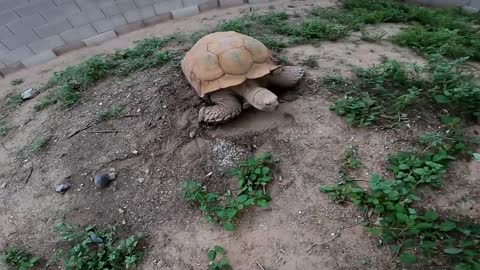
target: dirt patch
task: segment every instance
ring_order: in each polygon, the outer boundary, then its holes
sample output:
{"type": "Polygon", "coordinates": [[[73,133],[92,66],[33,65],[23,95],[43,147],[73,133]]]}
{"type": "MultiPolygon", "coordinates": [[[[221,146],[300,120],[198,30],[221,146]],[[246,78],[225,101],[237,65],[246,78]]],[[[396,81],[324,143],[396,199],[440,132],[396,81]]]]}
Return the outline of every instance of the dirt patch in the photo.
{"type": "MultiPolygon", "coordinates": [[[[16,109],[1,108],[2,116],[15,127],[1,142],[7,150],[0,148],[0,184],[7,183],[0,191],[0,249],[12,244],[26,247],[47,259],[60,244],[52,229],[60,221],[75,224],[119,225],[122,232],[143,232],[147,234],[148,252],[141,269],[207,269],[207,249],[219,244],[228,250],[230,260],[235,269],[246,270],[257,269],[259,263],[267,269],[293,270],[340,269],[392,269],[391,255],[386,247],[378,247],[377,241],[366,233],[359,224],[361,218],[356,208],[332,203],[326,194],[320,193],[319,186],[336,180],[346,145],[357,145],[363,165],[357,176],[366,180],[371,172],[384,173],[384,160],[387,155],[410,147],[412,138],[430,128],[423,119],[418,119],[402,130],[353,129],[330,110],[331,100],[318,82],[326,75],[349,75],[350,65],[367,67],[386,58],[423,64],[424,60],[411,51],[388,43],[376,44],[364,42],[354,36],[342,42],[323,42],[316,47],[308,45],[286,49],[285,53],[293,64],[300,64],[310,56],[318,56],[319,67],[307,69],[307,79],[297,89],[281,94],[282,104],[276,112],[262,112],[252,109],[242,112],[242,116],[222,126],[207,126],[196,123],[198,110],[203,104],[177,67],[166,67],[140,72],[126,78],[111,78],[87,90],[80,104],[68,110],[50,109],[32,116],[33,100],[16,109]],[[181,182],[192,179],[203,180],[209,188],[223,190],[232,185],[230,170],[240,159],[268,150],[279,160],[271,187],[272,205],[268,210],[254,209],[241,218],[235,233],[226,232],[206,222],[199,211],[181,198],[181,182]],[[118,176],[107,189],[96,189],[91,179],[97,173],[107,171],[114,167],[118,176]],[[114,105],[126,107],[126,116],[96,123],[96,113],[114,105]],[[32,140],[41,134],[51,138],[45,150],[40,155],[33,155],[29,148],[32,140]],[[67,182],[73,186],[63,195],[54,192],[54,185],[67,182]],[[90,123],[91,127],[72,135],[90,123]]],[[[98,47],[84,49],[34,69],[22,71],[2,81],[0,87],[14,77],[26,77],[25,86],[37,86],[45,81],[52,72],[92,54],[130,46],[134,40],[152,36],[159,36],[175,31],[195,31],[216,25],[221,19],[230,19],[235,12],[249,12],[248,6],[218,11],[136,32],[98,47]]],[[[432,204],[444,210],[453,210],[463,204],[462,214],[478,219],[478,211],[472,206],[478,204],[478,165],[458,162],[456,171],[462,180],[451,184],[458,192],[454,195],[445,191],[432,204]]],[[[255,8],[261,10],[286,9],[290,12],[303,12],[311,8],[312,1],[281,1],[273,7],[267,4],[255,8]]],[[[327,6],[335,3],[327,1],[315,2],[319,5],[327,6]]]]}

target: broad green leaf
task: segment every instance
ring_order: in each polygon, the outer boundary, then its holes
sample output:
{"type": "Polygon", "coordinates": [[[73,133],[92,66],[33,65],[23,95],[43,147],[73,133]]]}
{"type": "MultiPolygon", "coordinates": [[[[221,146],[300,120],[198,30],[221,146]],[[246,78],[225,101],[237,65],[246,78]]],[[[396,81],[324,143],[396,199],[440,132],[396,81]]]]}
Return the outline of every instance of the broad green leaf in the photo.
{"type": "Polygon", "coordinates": [[[424,219],[430,221],[434,221],[438,218],[438,214],[433,210],[427,210],[423,216],[424,219]]]}
{"type": "Polygon", "coordinates": [[[424,175],[425,175],[426,172],[425,169],[421,168],[417,168],[413,170],[414,173],[421,176],[424,175]]]}
{"type": "Polygon", "coordinates": [[[448,248],[446,248],[443,250],[445,254],[455,255],[460,253],[464,251],[463,250],[458,248],[452,247],[448,248]]]}
{"type": "Polygon", "coordinates": [[[248,195],[244,194],[239,196],[238,197],[237,199],[239,203],[243,203],[248,200],[248,195]]]}
{"type": "Polygon", "coordinates": [[[475,159],[476,160],[480,162],[480,153],[473,153],[473,155],[475,159]]]}
{"type": "Polygon", "coordinates": [[[225,223],[224,226],[225,230],[230,231],[234,231],[235,229],[235,227],[233,223],[229,222],[227,223],[225,223]]]}
{"type": "Polygon", "coordinates": [[[406,170],[410,168],[409,165],[405,164],[400,164],[399,167],[399,169],[404,170],[406,170]]]}
{"type": "Polygon", "coordinates": [[[228,209],[227,212],[227,218],[230,219],[234,218],[237,214],[238,210],[237,212],[237,209],[228,209]]]}
{"type": "Polygon", "coordinates": [[[266,175],[270,172],[270,168],[268,167],[262,167],[262,172],[265,176],[266,175]]]}
{"type": "Polygon", "coordinates": [[[417,262],[417,257],[411,253],[405,252],[405,254],[404,252],[400,258],[400,261],[403,263],[408,264],[412,264],[417,262]]]}
{"type": "Polygon", "coordinates": [[[450,231],[456,228],[456,224],[454,222],[450,221],[445,221],[447,222],[442,223],[439,227],[440,230],[446,232],[450,231]]]}
{"type": "Polygon", "coordinates": [[[225,249],[223,247],[216,245],[215,244],[214,249],[218,254],[225,255],[226,253],[225,249]]]}
{"type": "Polygon", "coordinates": [[[443,95],[437,95],[435,96],[434,97],[435,101],[438,103],[446,103],[450,102],[450,99],[447,97],[443,95]]]}
{"type": "Polygon", "coordinates": [[[217,252],[215,250],[211,249],[208,253],[208,259],[210,262],[214,261],[217,256],[217,252]]]}

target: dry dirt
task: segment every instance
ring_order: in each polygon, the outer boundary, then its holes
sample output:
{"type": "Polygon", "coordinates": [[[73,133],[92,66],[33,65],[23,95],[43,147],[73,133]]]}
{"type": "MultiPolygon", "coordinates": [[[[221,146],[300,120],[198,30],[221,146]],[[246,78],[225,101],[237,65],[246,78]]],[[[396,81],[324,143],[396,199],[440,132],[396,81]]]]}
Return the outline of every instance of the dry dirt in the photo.
{"type": "MultiPolygon", "coordinates": [[[[430,128],[426,120],[419,118],[398,129],[382,130],[352,128],[330,110],[331,94],[321,87],[320,80],[324,75],[349,74],[349,65],[368,66],[379,62],[386,57],[402,61],[424,63],[413,51],[384,42],[377,44],[365,43],[354,35],[348,40],[289,48],[284,53],[293,64],[299,64],[312,55],[318,58],[319,68],[307,68],[307,76],[298,88],[283,94],[283,102],[277,112],[261,112],[250,109],[232,122],[219,126],[199,125],[196,121],[197,111],[203,105],[178,68],[166,67],[140,72],[126,78],[110,78],[87,90],[80,104],[68,110],[53,108],[33,115],[33,106],[41,96],[14,109],[4,107],[0,109],[0,118],[15,128],[0,141],[5,148],[0,148],[0,185],[7,184],[0,191],[0,250],[10,245],[22,246],[45,258],[49,258],[60,245],[58,236],[51,230],[56,223],[118,225],[123,233],[143,232],[148,235],[146,243],[147,255],[139,269],[207,269],[206,251],[216,244],[225,247],[235,270],[267,269],[290,270],[351,269],[391,269],[397,267],[387,248],[382,247],[357,224],[361,219],[355,207],[337,205],[319,190],[319,186],[335,181],[347,144],[357,145],[364,164],[357,177],[367,179],[370,172],[384,172],[384,159],[390,153],[407,148],[415,135],[430,128]],[[241,218],[236,232],[229,232],[206,223],[199,210],[186,203],[181,197],[181,182],[192,179],[204,180],[209,187],[222,189],[231,185],[229,170],[239,159],[268,150],[280,161],[275,169],[275,179],[270,188],[273,199],[271,210],[251,210],[241,218]],[[100,122],[68,139],[69,134],[95,121],[95,113],[112,105],[126,106],[128,117],[100,122]],[[118,176],[111,186],[103,190],[96,189],[91,180],[91,176],[115,167],[118,176]],[[39,135],[51,136],[48,146],[40,155],[31,154],[31,142],[39,135]],[[54,192],[54,185],[67,182],[73,186],[63,195],[54,192]],[[116,133],[91,133],[108,130],[116,133]]],[[[134,40],[181,31],[192,32],[212,27],[220,21],[249,11],[249,6],[216,11],[134,32],[97,47],[84,49],[61,57],[47,64],[19,72],[0,81],[0,100],[27,87],[37,87],[46,81],[54,71],[79,62],[91,55],[131,46],[134,40]],[[8,82],[19,77],[26,79],[21,86],[11,87],[8,82]]],[[[430,206],[458,211],[473,218],[480,218],[478,210],[472,207],[479,203],[479,167],[474,163],[458,162],[452,180],[438,198],[431,196],[430,206]],[[447,191],[455,187],[456,193],[447,191]]],[[[272,7],[265,5],[255,6],[255,10],[285,9],[289,12],[311,9],[312,1],[279,1],[272,7]]],[[[335,2],[315,1],[315,5],[330,6],[335,2]]],[[[392,25],[384,25],[385,29],[392,29],[392,25]]]]}

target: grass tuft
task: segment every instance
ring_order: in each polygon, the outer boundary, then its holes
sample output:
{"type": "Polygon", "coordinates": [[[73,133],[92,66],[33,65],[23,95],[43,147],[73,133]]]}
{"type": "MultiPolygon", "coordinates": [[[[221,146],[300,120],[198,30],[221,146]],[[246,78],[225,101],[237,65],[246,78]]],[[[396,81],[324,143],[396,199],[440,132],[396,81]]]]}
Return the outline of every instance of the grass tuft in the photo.
{"type": "Polygon", "coordinates": [[[11,247],[7,248],[2,255],[2,260],[4,264],[12,269],[25,270],[35,267],[40,258],[32,255],[26,251],[17,247],[11,247]]]}

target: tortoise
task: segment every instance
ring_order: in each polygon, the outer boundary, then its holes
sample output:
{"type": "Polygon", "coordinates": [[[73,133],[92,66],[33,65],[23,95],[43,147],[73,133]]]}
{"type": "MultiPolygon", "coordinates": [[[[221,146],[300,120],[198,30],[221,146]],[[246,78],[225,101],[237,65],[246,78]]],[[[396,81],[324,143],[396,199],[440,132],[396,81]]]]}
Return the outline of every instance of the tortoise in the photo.
{"type": "Polygon", "coordinates": [[[181,62],[183,72],[189,82],[196,91],[200,97],[209,99],[214,105],[200,108],[198,122],[215,123],[222,123],[239,115],[244,107],[249,104],[260,110],[275,111],[279,105],[277,96],[265,87],[272,87],[286,88],[295,86],[304,74],[303,68],[296,66],[283,66],[275,64],[270,50],[259,41],[249,36],[232,31],[211,33],[201,38],[187,53],[181,62]]]}

